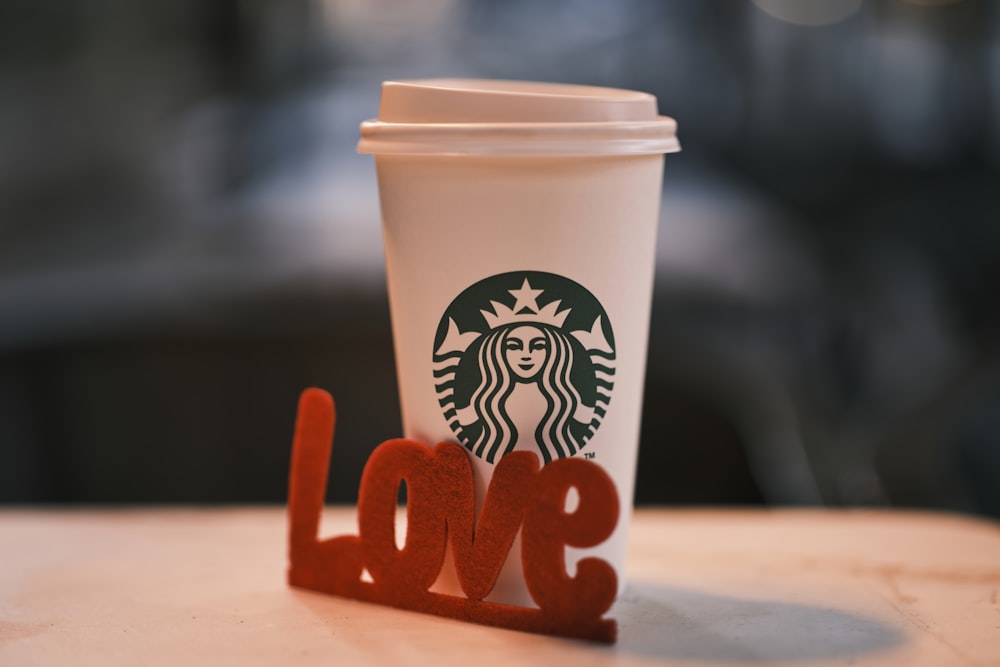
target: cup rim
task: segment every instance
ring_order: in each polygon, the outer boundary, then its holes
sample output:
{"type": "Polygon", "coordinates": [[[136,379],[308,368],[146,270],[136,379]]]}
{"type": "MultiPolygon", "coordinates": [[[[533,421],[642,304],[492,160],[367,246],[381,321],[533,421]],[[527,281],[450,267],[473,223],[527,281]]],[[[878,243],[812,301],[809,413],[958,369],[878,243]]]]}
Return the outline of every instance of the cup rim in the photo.
{"type": "Polygon", "coordinates": [[[360,126],[361,138],[357,146],[358,153],[381,155],[427,155],[546,156],[584,156],[647,155],[677,152],[681,150],[676,134],[676,120],[667,116],[657,116],[655,120],[587,122],[484,122],[462,123],[395,123],[373,119],[364,121],[360,126]]]}

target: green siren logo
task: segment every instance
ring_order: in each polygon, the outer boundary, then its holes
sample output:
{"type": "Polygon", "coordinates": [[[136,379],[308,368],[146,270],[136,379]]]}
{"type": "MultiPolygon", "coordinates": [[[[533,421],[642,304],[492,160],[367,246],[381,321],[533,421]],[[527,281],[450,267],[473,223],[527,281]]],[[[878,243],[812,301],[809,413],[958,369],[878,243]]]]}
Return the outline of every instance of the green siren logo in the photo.
{"type": "Polygon", "coordinates": [[[589,291],[577,283],[559,275],[531,270],[494,275],[470,286],[455,298],[443,315],[434,340],[434,381],[440,406],[455,436],[475,455],[492,463],[516,448],[539,451],[545,463],[578,453],[586,444],[604,419],[613,386],[616,354],[613,334],[605,309],[589,291]]]}

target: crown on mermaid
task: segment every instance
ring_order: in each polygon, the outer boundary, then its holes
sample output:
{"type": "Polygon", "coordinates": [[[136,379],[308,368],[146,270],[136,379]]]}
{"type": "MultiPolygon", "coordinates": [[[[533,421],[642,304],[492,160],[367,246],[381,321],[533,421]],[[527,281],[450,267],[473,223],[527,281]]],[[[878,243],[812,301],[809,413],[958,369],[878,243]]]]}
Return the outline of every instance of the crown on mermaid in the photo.
{"type": "Polygon", "coordinates": [[[510,307],[494,300],[489,301],[493,312],[484,309],[480,311],[486,323],[491,330],[504,325],[516,323],[539,323],[561,328],[570,312],[570,308],[559,311],[561,300],[555,300],[540,308],[537,304],[537,300],[544,290],[532,288],[526,277],[520,289],[507,291],[516,299],[514,306],[510,307]]]}

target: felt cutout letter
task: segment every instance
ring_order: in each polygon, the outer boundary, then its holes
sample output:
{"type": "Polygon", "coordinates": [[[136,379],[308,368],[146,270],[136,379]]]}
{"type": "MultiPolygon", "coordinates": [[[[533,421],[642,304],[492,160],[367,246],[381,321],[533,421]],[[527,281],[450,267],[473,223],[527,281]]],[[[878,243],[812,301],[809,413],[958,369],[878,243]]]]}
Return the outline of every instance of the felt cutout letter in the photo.
{"type": "Polygon", "coordinates": [[[385,442],[374,450],[363,472],[358,499],[359,535],[318,539],[335,422],[333,399],[323,390],[306,389],[300,400],[293,446],[289,492],[289,585],[477,623],[526,631],[607,642],[616,640],[616,622],[602,617],[614,601],[618,579],[612,566],[596,557],[582,559],[573,578],[566,572],[564,547],[593,547],[608,538],[616,525],[619,508],[615,487],[605,470],[584,459],[560,459],[540,468],[537,456],[530,452],[512,452],[496,465],[480,515],[476,517],[471,463],[463,447],[443,442],[432,448],[412,440],[398,439],[385,442]],[[512,606],[482,600],[493,588],[519,528],[522,532],[522,563],[526,585],[538,608],[512,606]],[[428,591],[441,572],[450,539],[459,582],[467,598],[428,591]],[[407,490],[407,531],[403,548],[396,547],[395,521],[398,487],[405,482],[407,490]],[[573,488],[580,497],[573,512],[565,511],[567,495],[573,488]],[[361,580],[365,568],[373,581],[361,580]]]}

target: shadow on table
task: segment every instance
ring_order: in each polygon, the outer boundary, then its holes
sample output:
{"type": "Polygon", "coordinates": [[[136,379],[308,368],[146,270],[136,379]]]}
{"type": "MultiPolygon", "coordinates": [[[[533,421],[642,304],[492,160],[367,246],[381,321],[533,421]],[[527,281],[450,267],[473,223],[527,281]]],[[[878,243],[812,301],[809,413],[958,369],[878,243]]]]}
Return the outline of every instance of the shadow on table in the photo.
{"type": "MultiPolygon", "coordinates": [[[[809,605],[711,594],[694,590],[633,581],[606,616],[618,620],[618,642],[612,646],[519,633],[521,639],[510,644],[504,630],[494,637],[495,645],[477,649],[484,652],[482,664],[506,664],[539,657],[553,650],[568,664],[578,657],[582,664],[605,664],[604,660],[593,661],[594,653],[606,655],[608,664],[631,663],[630,658],[659,660],[753,665],[836,661],[851,662],[861,657],[902,646],[907,640],[902,632],[882,622],[852,613],[809,605]]],[[[329,625],[334,633],[345,637],[359,632],[365,647],[386,645],[394,647],[420,645],[407,664],[419,664],[423,650],[439,650],[450,643],[469,645],[459,629],[467,624],[454,620],[443,626],[436,617],[399,611],[304,590],[292,589],[295,597],[329,625]],[[438,633],[444,642],[429,645],[423,640],[430,633],[438,633]],[[426,618],[427,623],[413,622],[414,616],[426,618]]],[[[471,634],[482,642],[483,633],[471,634]]]]}
{"type": "Polygon", "coordinates": [[[901,632],[881,622],[843,611],[800,604],[725,596],[640,582],[629,582],[627,589],[608,615],[619,620],[619,643],[611,650],[644,656],[699,661],[721,661],[763,663],[847,658],[889,649],[902,644],[906,638],[901,632]]]}

